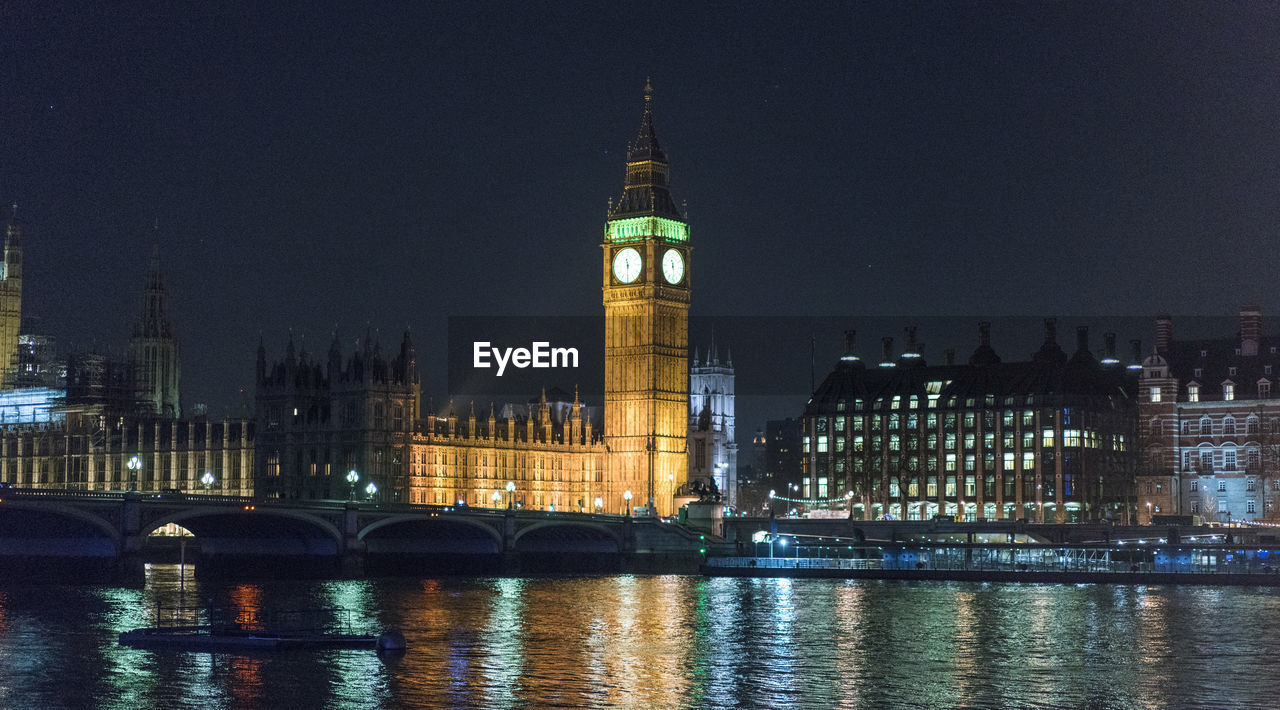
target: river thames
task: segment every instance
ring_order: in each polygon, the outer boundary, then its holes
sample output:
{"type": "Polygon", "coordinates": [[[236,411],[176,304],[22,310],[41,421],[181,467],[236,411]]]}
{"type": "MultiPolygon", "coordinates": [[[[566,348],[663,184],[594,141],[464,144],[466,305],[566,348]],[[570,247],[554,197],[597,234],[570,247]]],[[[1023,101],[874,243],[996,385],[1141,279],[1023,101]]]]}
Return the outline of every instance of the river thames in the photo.
{"type": "Polygon", "coordinates": [[[176,566],[155,565],[142,588],[87,586],[13,586],[0,588],[0,707],[147,707],[320,708],[406,707],[881,708],[894,707],[1275,708],[1280,677],[1280,591],[1272,589],[1156,586],[1040,585],[633,576],[228,582],[189,579],[179,590],[176,566]],[[367,629],[401,628],[409,650],[399,658],[381,658],[371,651],[323,649],[240,655],[130,649],[116,644],[120,631],[150,624],[154,605],[199,605],[207,602],[261,608],[345,607],[367,629]]]}

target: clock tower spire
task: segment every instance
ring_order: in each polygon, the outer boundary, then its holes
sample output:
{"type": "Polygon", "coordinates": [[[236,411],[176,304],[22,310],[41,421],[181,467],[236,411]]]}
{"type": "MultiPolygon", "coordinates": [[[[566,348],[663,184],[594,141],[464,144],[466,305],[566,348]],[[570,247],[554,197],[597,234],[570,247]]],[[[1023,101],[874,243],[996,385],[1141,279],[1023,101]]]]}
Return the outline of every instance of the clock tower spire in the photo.
{"type": "Polygon", "coordinates": [[[625,490],[646,501],[650,509],[662,515],[674,514],[674,495],[688,478],[687,435],[688,383],[688,313],[690,304],[689,227],[669,192],[669,165],[654,130],[652,85],[646,82],[640,130],[629,146],[623,194],[608,213],[603,242],[603,301],[605,309],[605,440],[610,452],[611,482],[618,488],[609,493],[620,500],[625,490]]]}

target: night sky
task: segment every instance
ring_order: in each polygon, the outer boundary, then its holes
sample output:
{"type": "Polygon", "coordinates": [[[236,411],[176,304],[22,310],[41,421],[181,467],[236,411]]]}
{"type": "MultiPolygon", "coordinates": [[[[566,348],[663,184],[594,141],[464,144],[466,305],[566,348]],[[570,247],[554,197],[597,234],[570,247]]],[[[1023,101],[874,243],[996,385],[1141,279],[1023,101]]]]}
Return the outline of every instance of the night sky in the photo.
{"type": "MultiPolygon", "coordinates": [[[[672,163],[674,196],[688,203],[695,253],[693,315],[1077,315],[1232,314],[1242,301],[1259,301],[1266,317],[1280,317],[1275,278],[1280,182],[1280,11],[1274,3],[615,3],[460,3],[342,4],[338,9],[275,10],[272,3],[78,7],[6,2],[0,12],[0,201],[17,203],[27,227],[24,313],[64,346],[122,351],[137,312],[149,250],[159,243],[183,355],[184,399],[224,410],[252,385],[253,352],[261,335],[277,357],[291,331],[313,351],[326,349],[335,323],[348,345],[371,328],[389,345],[412,326],[429,390],[443,388],[445,317],[452,315],[600,315],[600,241],[607,199],[621,194],[626,143],[638,128],[644,79],[653,77],[657,130],[672,163]]],[[[766,343],[733,342],[739,361],[768,350],[766,343]]]]}

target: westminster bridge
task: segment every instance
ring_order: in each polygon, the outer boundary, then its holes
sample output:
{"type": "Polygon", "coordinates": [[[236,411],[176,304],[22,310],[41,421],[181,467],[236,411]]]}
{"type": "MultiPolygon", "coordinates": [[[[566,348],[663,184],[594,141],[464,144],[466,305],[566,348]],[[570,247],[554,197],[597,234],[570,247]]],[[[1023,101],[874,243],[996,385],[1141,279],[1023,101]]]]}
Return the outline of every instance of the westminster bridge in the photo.
{"type": "Polygon", "coordinates": [[[286,502],[220,495],[0,488],[0,568],[24,577],[41,577],[44,571],[106,570],[127,575],[140,574],[145,562],[161,554],[176,562],[174,540],[153,534],[174,524],[193,535],[181,554],[199,571],[300,571],[311,574],[346,576],[382,573],[528,573],[566,571],[695,571],[709,544],[704,535],[689,527],[656,519],[615,515],[323,500],[286,502]]]}

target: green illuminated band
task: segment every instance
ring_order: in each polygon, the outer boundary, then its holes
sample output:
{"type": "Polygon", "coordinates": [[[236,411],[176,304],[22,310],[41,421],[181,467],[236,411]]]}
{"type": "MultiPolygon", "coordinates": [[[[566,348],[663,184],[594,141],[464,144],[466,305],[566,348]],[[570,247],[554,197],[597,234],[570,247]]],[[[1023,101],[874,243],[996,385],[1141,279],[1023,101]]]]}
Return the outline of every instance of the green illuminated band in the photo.
{"type": "Polygon", "coordinates": [[[615,242],[637,241],[653,236],[659,237],[668,241],[687,242],[689,238],[688,225],[680,221],[654,216],[645,216],[609,221],[606,228],[606,241],[615,242]]]}

